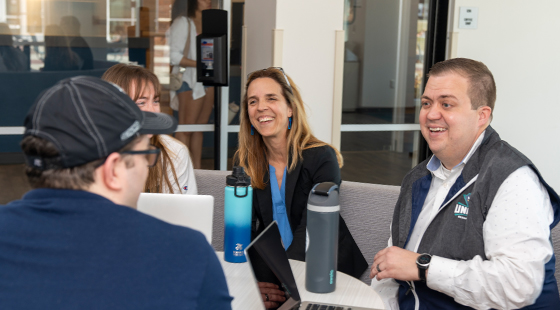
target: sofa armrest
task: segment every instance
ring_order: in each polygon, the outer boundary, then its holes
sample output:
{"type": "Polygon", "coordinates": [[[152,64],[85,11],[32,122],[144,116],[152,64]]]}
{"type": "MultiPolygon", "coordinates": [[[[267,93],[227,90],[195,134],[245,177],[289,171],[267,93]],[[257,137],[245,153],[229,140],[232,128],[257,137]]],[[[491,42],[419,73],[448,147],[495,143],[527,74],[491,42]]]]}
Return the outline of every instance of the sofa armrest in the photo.
{"type": "Polygon", "coordinates": [[[214,211],[213,220],[212,245],[216,251],[223,251],[224,237],[224,200],[226,181],[226,176],[231,174],[231,171],[206,170],[200,169],[194,169],[197,185],[199,195],[210,195],[214,197],[214,211]]]}

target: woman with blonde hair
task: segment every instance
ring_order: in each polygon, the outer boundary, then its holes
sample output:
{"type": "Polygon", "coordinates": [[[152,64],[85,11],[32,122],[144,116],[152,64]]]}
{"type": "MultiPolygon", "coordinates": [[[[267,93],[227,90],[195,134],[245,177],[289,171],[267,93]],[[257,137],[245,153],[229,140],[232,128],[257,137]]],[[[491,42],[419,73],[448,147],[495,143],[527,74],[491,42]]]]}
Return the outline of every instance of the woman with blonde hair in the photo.
{"type": "MultiPolygon", "coordinates": [[[[154,167],[149,168],[149,174],[145,186],[145,192],[158,193],[197,194],[197,187],[192,164],[187,147],[179,141],[168,135],[154,135],[151,139],[151,144],[161,149],[161,158],[154,167]]],[[[141,110],[151,112],[160,112],[159,98],[160,96],[160,84],[156,75],[144,68],[135,65],[121,64],[117,64],[108,69],[101,78],[119,86],[133,99],[141,110]]]]}
{"type": "MultiPolygon", "coordinates": [[[[268,68],[250,73],[247,81],[245,94],[243,98],[239,138],[239,148],[235,155],[235,161],[244,167],[251,179],[253,190],[253,236],[256,236],[273,221],[277,221],[284,246],[290,259],[305,260],[307,201],[309,193],[315,184],[325,182],[341,183],[340,168],[343,163],[341,154],[332,146],[316,138],[311,132],[300,92],[290,77],[285,74],[282,68],[268,68]]],[[[338,270],[358,278],[360,277],[368,265],[341,216],[339,222],[338,270]]],[[[277,307],[284,299],[284,295],[275,284],[267,283],[259,283],[262,297],[267,307],[277,307]]],[[[261,277],[258,281],[269,282],[261,277]]]]}

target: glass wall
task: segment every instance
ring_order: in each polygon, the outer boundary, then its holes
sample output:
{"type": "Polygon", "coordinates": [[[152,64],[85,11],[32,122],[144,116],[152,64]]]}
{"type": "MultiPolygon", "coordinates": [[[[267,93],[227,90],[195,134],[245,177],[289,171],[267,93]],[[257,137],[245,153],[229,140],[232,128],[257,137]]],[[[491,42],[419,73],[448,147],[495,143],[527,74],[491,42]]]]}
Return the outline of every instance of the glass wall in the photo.
{"type": "MultiPolygon", "coordinates": [[[[63,79],[78,75],[101,76],[108,68],[118,63],[133,63],[148,69],[157,75],[162,85],[160,101],[162,112],[173,114],[170,104],[169,80],[170,68],[170,58],[168,32],[171,22],[171,10],[174,0],[0,0],[0,92],[2,112],[0,116],[0,182],[0,204],[21,197],[28,189],[23,173],[23,158],[19,146],[23,131],[23,121],[27,111],[41,92],[63,79]]],[[[232,52],[231,83],[233,90],[225,101],[231,102],[231,118],[234,122],[238,119],[236,113],[240,95],[240,77],[241,33],[243,10],[243,2],[235,1],[212,0],[212,8],[221,8],[230,11],[230,23],[236,25],[236,30],[232,30],[231,39],[232,52]]],[[[200,169],[214,169],[213,125],[214,120],[211,114],[206,123],[181,126],[179,131],[204,131],[200,169]]],[[[230,156],[237,141],[236,134],[229,135],[230,156]]]]}
{"type": "Polygon", "coordinates": [[[341,131],[341,150],[345,160],[345,165],[342,170],[343,179],[347,180],[383,184],[399,185],[406,173],[418,163],[419,126],[418,121],[424,64],[425,38],[429,0],[386,1],[382,0],[348,0],[346,10],[346,35],[343,92],[343,109],[341,131]]]}
{"type": "MultiPolygon", "coordinates": [[[[161,104],[163,112],[172,114],[168,87],[170,67],[169,44],[167,33],[171,23],[171,7],[174,0],[0,0],[0,104],[2,108],[0,115],[0,204],[18,198],[28,190],[23,173],[23,159],[19,147],[25,114],[40,93],[62,79],[78,75],[101,76],[107,68],[117,63],[134,63],[147,68],[155,73],[162,83],[161,104]]],[[[429,0],[388,1],[384,0],[346,0],[346,30],[341,147],[345,160],[342,175],[344,180],[399,185],[405,173],[418,162],[419,128],[417,119],[425,58],[425,40],[429,0]]],[[[227,144],[223,151],[228,159],[226,168],[231,169],[231,158],[237,147],[237,135],[235,125],[239,124],[238,112],[241,94],[241,55],[244,0],[212,0],[212,7],[230,10],[230,84],[221,103],[227,107],[228,119],[227,144]]],[[[214,169],[213,128],[214,118],[210,116],[207,124],[180,126],[179,131],[204,131],[201,161],[201,169],[214,169]]]]}

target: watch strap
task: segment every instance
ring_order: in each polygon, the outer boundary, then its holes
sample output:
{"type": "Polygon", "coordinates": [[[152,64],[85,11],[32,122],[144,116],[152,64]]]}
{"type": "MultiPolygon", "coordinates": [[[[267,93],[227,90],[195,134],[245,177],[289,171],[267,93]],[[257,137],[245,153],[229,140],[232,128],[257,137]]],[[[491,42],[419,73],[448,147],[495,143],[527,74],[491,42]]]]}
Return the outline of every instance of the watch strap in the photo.
{"type": "Polygon", "coordinates": [[[416,261],[417,266],[418,270],[419,279],[424,282],[426,282],[426,271],[429,267],[431,260],[432,256],[430,254],[424,253],[419,256],[416,261]]]}
{"type": "Polygon", "coordinates": [[[427,267],[426,269],[422,268],[421,269],[418,265],[418,271],[419,277],[421,281],[426,282],[426,273],[427,267]]]}

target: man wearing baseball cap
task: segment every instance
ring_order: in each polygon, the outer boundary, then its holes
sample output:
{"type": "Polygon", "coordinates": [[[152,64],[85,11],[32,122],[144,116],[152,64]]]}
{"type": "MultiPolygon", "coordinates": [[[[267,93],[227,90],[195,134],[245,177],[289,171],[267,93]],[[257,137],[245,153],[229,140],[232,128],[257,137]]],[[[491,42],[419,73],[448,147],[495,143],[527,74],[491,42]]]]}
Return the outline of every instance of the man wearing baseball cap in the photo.
{"type": "Polygon", "coordinates": [[[177,127],[177,121],[166,114],[144,112],[117,86],[93,77],[74,77],[60,82],[40,95],[25,119],[25,133],[21,145],[26,158],[26,173],[33,189],[21,199],[0,207],[0,309],[231,309],[231,301],[222,269],[214,252],[202,234],[193,230],[168,224],[134,210],[148,174],[148,167],[158,162],[159,149],[149,145],[150,135],[172,133],[177,127]]]}

